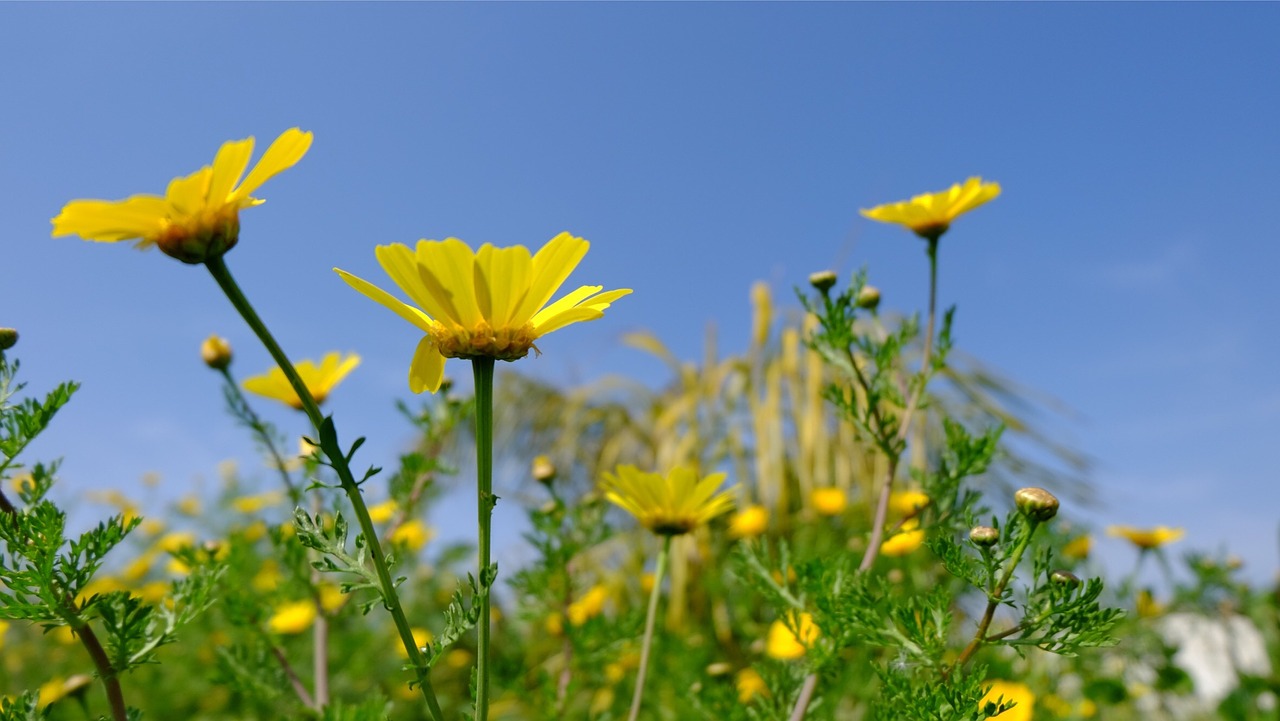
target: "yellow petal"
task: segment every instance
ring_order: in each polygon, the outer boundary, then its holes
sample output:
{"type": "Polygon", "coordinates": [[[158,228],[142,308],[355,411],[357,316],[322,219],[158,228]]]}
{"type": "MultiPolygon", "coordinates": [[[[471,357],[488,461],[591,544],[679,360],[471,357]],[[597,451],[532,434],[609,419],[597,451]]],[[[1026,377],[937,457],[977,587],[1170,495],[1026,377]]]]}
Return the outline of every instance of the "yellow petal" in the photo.
{"type": "Polygon", "coordinates": [[[220,206],[228,201],[234,188],[243,175],[254,147],[254,139],[250,137],[242,140],[225,142],[219,150],[212,165],[212,175],[209,185],[206,203],[220,206]]]}
{"type": "Polygon", "coordinates": [[[529,292],[514,315],[519,318],[531,318],[548,302],[585,255],[589,247],[589,242],[565,232],[556,236],[540,249],[533,258],[533,276],[529,292]]]}
{"type": "Polygon", "coordinates": [[[431,318],[419,310],[402,302],[376,286],[360,278],[338,268],[334,268],[341,278],[352,287],[376,302],[391,310],[401,317],[425,332],[429,332],[433,326],[431,318]]]}
{"type": "Polygon", "coordinates": [[[409,373],[409,383],[412,393],[421,393],[425,390],[433,393],[437,392],[442,382],[445,359],[436,347],[431,337],[427,336],[420,341],[415,351],[409,373]]]}
{"type": "Polygon", "coordinates": [[[502,328],[512,326],[522,326],[528,319],[514,318],[514,313],[520,306],[529,291],[532,262],[528,249],[522,246],[516,246],[500,249],[486,243],[476,255],[475,280],[480,311],[486,317],[493,328],[502,328]]]}
{"type": "Polygon", "coordinates": [[[311,145],[313,137],[311,132],[305,132],[296,127],[285,131],[272,143],[240,186],[235,190],[234,199],[246,198],[273,176],[295,165],[306,153],[311,145]]]}
{"type": "Polygon", "coordinates": [[[631,293],[631,289],[619,289],[590,296],[600,290],[601,286],[584,286],[571,293],[537,314],[533,319],[535,332],[540,336],[574,323],[597,319],[603,315],[603,311],[616,299],[631,293]]]}
{"type": "Polygon", "coordinates": [[[213,171],[211,167],[207,166],[185,177],[176,178],[170,182],[166,192],[166,200],[174,211],[182,215],[192,215],[206,207],[206,197],[213,171]]]}
{"type": "Polygon", "coordinates": [[[375,256],[383,269],[401,289],[431,317],[437,319],[450,317],[449,309],[439,304],[428,290],[421,277],[414,251],[405,245],[397,243],[381,245],[375,248],[375,256]]]}
{"type": "Polygon", "coordinates": [[[75,200],[66,204],[59,215],[52,220],[54,226],[53,237],[77,235],[88,240],[110,242],[150,236],[160,232],[164,228],[168,205],[163,198],[147,195],[137,195],[123,201],[75,200]]]}
{"type": "Polygon", "coordinates": [[[475,281],[475,255],[467,244],[455,238],[448,238],[443,241],[421,241],[418,246],[418,270],[424,285],[440,306],[449,311],[446,318],[467,328],[475,328],[483,318],[476,300],[475,281]]]}

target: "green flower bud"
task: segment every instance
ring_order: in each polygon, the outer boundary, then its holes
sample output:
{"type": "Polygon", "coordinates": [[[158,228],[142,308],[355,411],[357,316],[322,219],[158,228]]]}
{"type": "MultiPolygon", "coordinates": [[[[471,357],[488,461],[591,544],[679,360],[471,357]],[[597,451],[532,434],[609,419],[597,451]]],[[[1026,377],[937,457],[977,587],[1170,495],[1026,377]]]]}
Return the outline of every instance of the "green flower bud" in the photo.
{"type": "Polygon", "coordinates": [[[873,286],[868,285],[861,288],[855,299],[855,307],[874,311],[879,305],[881,298],[880,290],[873,286]]]}
{"type": "Polygon", "coordinates": [[[827,270],[812,273],[809,277],[809,281],[811,285],[819,291],[825,294],[837,283],[837,275],[833,271],[827,270]]]}
{"type": "Polygon", "coordinates": [[[18,339],[18,333],[16,329],[10,328],[0,327],[0,352],[13,347],[16,343],[18,339]]]}
{"type": "Polygon", "coordinates": [[[999,540],[999,531],[993,527],[985,526],[977,526],[970,530],[969,537],[971,542],[980,547],[989,547],[995,545],[999,540]]]}
{"type": "Polygon", "coordinates": [[[1080,585],[1081,581],[1076,575],[1064,570],[1056,570],[1051,573],[1050,578],[1051,582],[1073,588],[1080,585]]]}
{"type": "Polygon", "coordinates": [[[1032,487],[1020,489],[1015,494],[1015,503],[1018,509],[1023,515],[1032,520],[1041,522],[1050,520],[1057,514],[1059,507],[1059,500],[1046,490],[1032,487]]]}

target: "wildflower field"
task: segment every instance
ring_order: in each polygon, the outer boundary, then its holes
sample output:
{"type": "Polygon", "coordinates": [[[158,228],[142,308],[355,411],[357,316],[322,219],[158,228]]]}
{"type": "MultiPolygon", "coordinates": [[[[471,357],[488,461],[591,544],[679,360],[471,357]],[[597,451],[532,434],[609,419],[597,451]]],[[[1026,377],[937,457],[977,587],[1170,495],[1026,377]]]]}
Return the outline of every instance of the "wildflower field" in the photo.
{"type": "Polygon", "coordinates": [[[537,247],[474,245],[455,238],[369,244],[386,277],[367,279],[334,267],[373,315],[391,312],[406,322],[404,423],[414,439],[398,458],[372,458],[330,394],[362,364],[360,354],[334,351],[314,360],[293,356],[273,334],[289,320],[262,315],[230,270],[263,190],[305,171],[314,133],[292,127],[256,155],[253,137],[224,143],[209,165],[122,200],[69,200],[52,221],[52,236],[125,244],[202,268],[276,364],[262,373],[242,369],[229,342],[214,334],[189,355],[219,379],[230,425],[253,437],[267,471],[223,470],[218,494],[182,496],[166,514],[142,516],[128,494],[98,488],[98,500],[115,507],[86,530],[69,529],[57,457],[36,457],[27,446],[76,407],[77,383],[34,389],[23,384],[21,329],[0,328],[0,717],[7,721],[95,719],[329,719],[336,721],[492,719],[947,720],[1276,718],[1277,595],[1239,580],[1239,563],[1225,555],[1171,553],[1181,528],[1087,527],[1074,518],[1075,482],[1042,459],[1071,455],[1037,434],[1025,411],[1036,402],[953,351],[955,307],[938,289],[969,213],[1001,213],[1001,185],[976,177],[904,200],[867,198],[861,219],[900,227],[902,263],[916,263],[928,294],[889,306],[871,268],[844,275],[820,269],[781,291],[760,283],[751,292],[752,335],[727,355],[709,337],[703,361],[681,361],[655,335],[636,331],[624,341],[667,365],[670,381],[656,389],[617,378],[565,388],[520,374],[521,360],[550,350],[549,333],[592,333],[591,321],[626,310],[630,294],[662,291],[576,284],[590,242],[565,231],[537,247]],[[474,493],[474,530],[461,542],[441,543],[428,520],[446,492],[474,493]],[[1103,530],[1133,545],[1134,571],[1103,578],[1091,555],[1092,538],[1103,530]],[[527,562],[512,568],[494,563],[494,524],[523,527],[527,562]],[[523,468],[513,498],[494,494],[495,457],[523,468]],[[272,403],[296,411],[297,429],[266,421],[272,403]],[[1139,572],[1159,567],[1163,584],[1139,572]]]}

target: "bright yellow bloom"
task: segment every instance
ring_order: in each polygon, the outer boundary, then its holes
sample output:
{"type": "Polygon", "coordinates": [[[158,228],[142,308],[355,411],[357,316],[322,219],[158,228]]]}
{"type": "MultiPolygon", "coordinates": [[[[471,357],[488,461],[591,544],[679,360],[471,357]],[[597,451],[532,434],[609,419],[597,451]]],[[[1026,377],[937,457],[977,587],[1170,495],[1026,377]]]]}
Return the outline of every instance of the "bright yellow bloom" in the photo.
{"type": "Polygon", "coordinates": [[[918,491],[896,491],[890,493],[889,508],[895,516],[902,517],[909,516],[916,513],[928,505],[931,499],[925,494],[918,491]]]}
{"type": "Polygon", "coordinates": [[[601,486],[608,500],[632,514],[641,525],[659,535],[682,535],[733,508],[732,488],[716,493],[725,478],[726,473],[714,473],[700,480],[693,468],[677,467],[665,477],[656,473],[643,472],[634,466],[619,465],[616,475],[606,472],[601,486]]]}
{"type": "Polygon", "coordinates": [[[533,255],[523,246],[499,248],[486,244],[476,251],[456,237],[440,241],[420,240],[415,250],[401,243],[376,247],[375,254],[382,268],[416,305],[406,304],[374,285],[340,269],[333,269],[351,286],[423,331],[408,374],[411,392],[438,391],[442,380],[445,358],[491,358],[510,361],[525,357],[538,338],[567,325],[600,318],[613,301],[632,292],[628,289],[601,292],[602,286],[584,286],[546,305],[588,250],[589,242],[562,232],[533,255]]]}
{"type": "Polygon", "coordinates": [[[766,654],[774,659],[783,660],[791,660],[800,658],[806,653],[807,649],[820,635],[820,631],[810,614],[802,612],[795,618],[794,631],[781,619],[774,621],[769,630],[766,642],[766,654]]]}
{"type": "Polygon", "coordinates": [[[811,501],[818,514],[826,516],[838,516],[847,508],[848,499],[846,494],[842,489],[830,487],[814,489],[811,496],[811,501]]]}
{"type": "Polygon", "coordinates": [[[923,543],[925,539],[925,532],[922,528],[902,531],[882,542],[880,549],[881,555],[892,557],[899,557],[907,555],[917,550],[923,543]]]}
{"type": "Polygon", "coordinates": [[[1029,687],[1022,683],[1000,680],[993,680],[986,694],[979,703],[980,709],[988,703],[996,703],[1002,698],[1006,701],[1016,702],[1016,705],[995,717],[1001,721],[1032,721],[1036,697],[1029,687]]]}
{"type": "Polygon", "coordinates": [[[764,533],[767,528],[769,520],[769,511],[762,505],[750,505],[735,513],[730,520],[729,527],[729,535],[733,538],[749,538],[758,536],[764,533]]]}
{"type": "Polygon", "coordinates": [[[392,519],[398,509],[398,505],[393,499],[367,507],[372,522],[377,523],[384,523],[392,519]]]}
{"type": "MultiPolygon", "coordinates": [[[[309,359],[297,362],[294,368],[317,404],[322,404],[332,390],[353,370],[360,364],[361,357],[354,353],[342,354],[335,351],[326,354],[318,366],[309,359]]],[[[281,369],[277,366],[266,373],[246,379],[242,384],[244,389],[258,395],[280,401],[298,410],[302,410],[302,402],[281,369]]]]}
{"type": "MultiPolygon", "coordinates": [[[[429,630],[419,627],[412,627],[411,632],[414,641],[415,647],[421,650],[433,641],[433,635],[429,630]]],[[[402,642],[397,641],[394,645],[395,651],[400,658],[408,658],[408,654],[402,642]]]]}
{"type": "Polygon", "coordinates": [[[276,608],[275,612],[268,622],[268,626],[273,633],[287,635],[300,633],[311,627],[317,616],[316,604],[311,598],[282,604],[276,608]]]}
{"type": "Polygon", "coordinates": [[[66,204],[59,215],[52,220],[54,237],[78,235],[86,240],[108,242],[136,239],[138,249],[157,245],[165,253],[187,263],[202,263],[222,255],[237,243],[239,230],[239,210],[265,202],[250,195],[272,177],[297,163],[306,153],[312,143],[312,134],[293,127],[281,134],[264,153],[254,168],[244,175],[254,146],[254,137],[223,143],[211,166],[206,166],[190,175],[171,180],[164,197],[142,194],[118,201],[74,200],[66,204]]]}
{"type": "Polygon", "coordinates": [[[597,584],[591,588],[580,598],[571,603],[566,610],[567,618],[573,626],[580,626],[601,613],[610,597],[607,587],[597,584]]]}
{"type": "Polygon", "coordinates": [[[434,537],[435,532],[417,519],[413,519],[406,522],[393,531],[389,538],[391,545],[404,547],[412,551],[417,551],[424,547],[429,540],[434,537]]]}
{"type": "Polygon", "coordinates": [[[745,704],[755,697],[768,695],[768,687],[763,678],[753,668],[745,668],[737,674],[735,683],[740,703],[745,704]]]}
{"type": "Polygon", "coordinates": [[[1062,555],[1066,558],[1072,560],[1082,560],[1088,557],[1091,551],[1092,537],[1086,534],[1077,537],[1064,544],[1061,551],[1062,555]]]}
{"type": "Polygon", "coordinates": [[[1109,536],[1125,538],[1141,550],[1147,550],[1154,549],[1181,539],[1185,533],[1185,529],[1160,526],[1150,529],[1139,529],[1128,526],[1113,525],[1106,530],[1109,536]]]}
{"type": "Polygon", "coordinates": [[[280,503],[283,499],[283,495],[277,491],[255,495],[238,497],[232,500],[230,504],[234,509],[241,513],[250,514],[256,513],[266,508],[280,503]]]}
{"type": "Polygon", "coordinates": [[[918,195],[906,201],[882,205],[860,211],[863,216],[877,221],[902,225],[924,238],[936,241],[948,228],[955,218],[984,204],[998,196],[1001,191],[1000,184],[992,182],[983,182],[980,177],[971,177],[962,184],[957,183],[947,190],[935,193],[918,195]]]}

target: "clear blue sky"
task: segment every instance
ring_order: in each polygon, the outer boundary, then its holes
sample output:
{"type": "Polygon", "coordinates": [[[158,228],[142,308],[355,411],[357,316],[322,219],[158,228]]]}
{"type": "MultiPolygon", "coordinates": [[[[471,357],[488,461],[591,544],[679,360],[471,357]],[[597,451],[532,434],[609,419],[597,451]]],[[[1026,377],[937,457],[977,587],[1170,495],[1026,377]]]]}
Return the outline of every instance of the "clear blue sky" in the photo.
{"type": "MultiPolygon", "coordinates": [[[[1280,89],[1274,43],[1280,8],[1273,4],[68,4],[4,3],[0,13],[0,324],[20,328],[25,377],[35,389],[72,377],[85,387],[31,457],[65,456],[63,494],[96,487],[131,488],[143,472],[159,471],[166,493],[215,485],[213,467],[227,456],[254,463],[248,442],[223,414],[217,379],[195,359],[199,341],[214,331],[233,340],[240,374],[265,370],[270,363],[203,270],[121,246],[49,238],[49,220],[68,199],[162,191],[167,180],[208,163],[222,141],[254,134],[263,143],[292,125],[316,132],[310,155],[262,189],[268,204],[244,213],[242,239],[227,261],[293,356],[317,356],[329,349],[358,350],[366,361],[330,401],[345,435],[371,435],[366,462],[387,459],[410,438],[391,401],[408,395],[405,375],[416,338],[404,322],[357,296],[329,271],[335,265],[378,279],[373,245],[455,235],[474,243],[538,245],[563,229],[594,241],[574,281],[636,289],[598,322],[556,333],[522,369],[564,381],[618,371],[662,381],[655,364],[617,342],[628,329],[651,328],[685,358],[697,358],[706,324],[717,323],[726,348],[741,347],[748,332],[748,286],[764,278],[784,297],[814,269],[868,267],[892,307],[913,308],[924,302],[924,262],[918,243],[902,230],[860,219],[857,210],[981,175],[1003,183],[1004,196],[962,220],[943,241],[942,302],[959,304],[959,347],[1080,412],[1061,437],[1094,457],[1100,522],[1185,525],[1189,536],[1174,550],[1227,548],[1245,557],[1253,578],[1270,579],[1277,568],[1276,432],[1280,425],[1280,340],[1274,330],[1280,89]]],[[[300,419],[272,409],[273,419],[300,432],[300,419]]]]}

